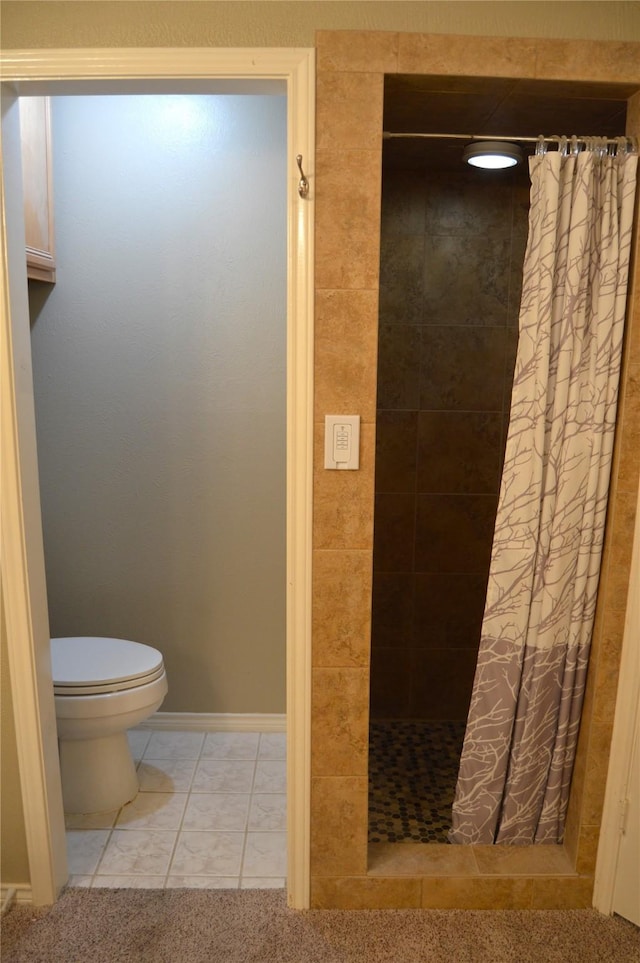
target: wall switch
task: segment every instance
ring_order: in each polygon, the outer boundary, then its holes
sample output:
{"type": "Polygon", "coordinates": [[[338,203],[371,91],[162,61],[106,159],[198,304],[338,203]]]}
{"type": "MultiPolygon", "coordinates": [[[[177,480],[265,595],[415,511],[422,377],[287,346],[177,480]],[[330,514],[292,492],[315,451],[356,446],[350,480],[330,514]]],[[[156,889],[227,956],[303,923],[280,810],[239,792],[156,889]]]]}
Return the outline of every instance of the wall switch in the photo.
{"type": "Polygon", "coordinates": [[[341,469],[354,470],[359,468],[360,415],[325,415],[325,459],[324,468],[329,469],[341,469]]]}

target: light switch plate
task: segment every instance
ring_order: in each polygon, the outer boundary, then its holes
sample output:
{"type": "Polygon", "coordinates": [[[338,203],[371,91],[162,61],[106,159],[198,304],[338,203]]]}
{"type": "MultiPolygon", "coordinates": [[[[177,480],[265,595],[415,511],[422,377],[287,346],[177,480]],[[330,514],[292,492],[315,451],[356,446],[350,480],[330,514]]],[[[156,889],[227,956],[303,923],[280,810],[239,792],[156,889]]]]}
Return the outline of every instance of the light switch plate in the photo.
{"type": "Polygon", "coordinates": [[[359,466],[360,415],[325,415],[325,461],[324,465],[326,469],[349,470],[357,470],[359,466]]]}

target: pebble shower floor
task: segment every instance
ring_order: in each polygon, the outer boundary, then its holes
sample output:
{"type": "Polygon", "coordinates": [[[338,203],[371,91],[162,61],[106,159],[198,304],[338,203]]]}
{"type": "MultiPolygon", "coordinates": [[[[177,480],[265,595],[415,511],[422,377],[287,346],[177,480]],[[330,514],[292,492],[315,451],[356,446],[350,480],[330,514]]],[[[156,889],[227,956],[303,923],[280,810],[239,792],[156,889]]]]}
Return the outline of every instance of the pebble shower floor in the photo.
{"type": "Polygon", "coordinates": [[[443,722],[377,721],[370,724],[369,756],[369,842],[401,842],[448,843],[447,834],[451,826],[451,812],[466,722],[443,722]]]}
{"type": "Polygon", "coordinates": [[[70,886],[156,888],[192,887],[197,888],[284,888],[286,873],[286,738],[284,733],[151,731],[139,729],[130,731],[128,736],[138,768],[140,791],[133,801],[116,811],[102,814],[66,817],[70,886]]]}

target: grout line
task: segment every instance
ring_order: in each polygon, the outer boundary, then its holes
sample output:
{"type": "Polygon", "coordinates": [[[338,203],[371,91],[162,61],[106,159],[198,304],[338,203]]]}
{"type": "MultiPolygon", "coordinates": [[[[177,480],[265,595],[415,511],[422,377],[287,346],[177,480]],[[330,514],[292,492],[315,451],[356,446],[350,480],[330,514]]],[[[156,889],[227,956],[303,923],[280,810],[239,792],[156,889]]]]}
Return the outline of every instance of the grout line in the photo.
{"type": "Polygon", "coordinates": [[[190,781],[184,808],[179,824],[174,843],[167,866],[167,870],[163,882],[163,889],[167,888],[168,879],[171,874],[172,864],[180,839],[185,816],[188,808],[192,793],[192,787],[199,764],[202,759],[202,755],[206,741],[206,732],[203,736],[198,754],[190,781]]]}
{"type": "Polygon", "coordinates": [[[254,769],[250,792],[249,793],[249,802],[242,849],[241,856],[238,879],[238,889],[240,889],[244,876],[244,864],[247,845],[249,820],[249,815],[251,811],[254,791],[260,745],[261,739],[259,739],[254,762],[254,769]]]}
{"type": "MultiPolygon", "coordinates": [[[[179,842],[186,813],[189,805],[189,801],[191,797],[191,789],[189,789],[186,794],[187,797],[183,811],[176,834],[176,836],[169,859],[167,866],[167,870],[164,875],[163,884],[163,889],[166,889],[169,876],[171,873],[172,862],[179,842]]],[[[175,793],[171,795],[178,795],[175,793]]]]}

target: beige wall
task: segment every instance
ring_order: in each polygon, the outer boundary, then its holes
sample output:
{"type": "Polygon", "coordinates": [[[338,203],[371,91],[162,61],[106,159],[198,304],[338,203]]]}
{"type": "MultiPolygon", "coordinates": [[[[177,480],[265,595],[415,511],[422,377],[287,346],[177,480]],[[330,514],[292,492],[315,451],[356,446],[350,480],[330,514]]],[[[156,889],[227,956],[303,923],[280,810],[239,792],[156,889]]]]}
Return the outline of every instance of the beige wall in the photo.
{"type": "Polygon", "coordinates": [[[286,508],[286,102],[285,96],[186,96],[178,97],[53,97],[52,125],[57,284],[31,284],[33,378],[51,636],[106,636],[137,640],[161,650],[170,684],[163,712],[278,713],[285,712],[286,508]]]}
{"type": "Polygon", "coordinates": [[[3,599],[0,593],[0,720],[1,734],[0,781],[1,795],[0,824],[0,852],[1,886],[29,883],[30,877],[19,774],[13,706],[9,674],[6,628],[3,599]]]}
{"type": "Polygon", "coordinates": [[[4,48],[54,47],[169,46],[313,46],[315,30],[395,30],[424,33],[571,38],[622,41],[640,38],[640,12],[637,4],[622,2],[528,2],[470,2],[463,0],[439,2],[327,2],[323,0],[304,0],[300,2],[255,2],[248,0],[221,2],[42,2],[4,0],[2,14],[2,40],[4,48]]]}

